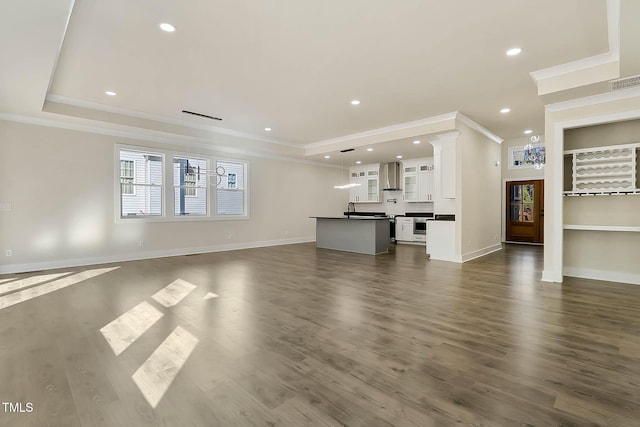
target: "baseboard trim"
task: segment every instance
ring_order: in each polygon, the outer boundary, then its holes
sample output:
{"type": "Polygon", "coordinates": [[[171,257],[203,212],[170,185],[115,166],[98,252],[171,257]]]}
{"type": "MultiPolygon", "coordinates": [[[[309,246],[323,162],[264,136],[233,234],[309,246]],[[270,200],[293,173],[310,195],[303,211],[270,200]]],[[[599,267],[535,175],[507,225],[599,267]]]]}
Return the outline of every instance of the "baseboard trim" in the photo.
{"type": "Polygon", "coordinates": [[[640,285],[640,274],[623,273],[614,271],[570,267],[565,267],[563,272],[565,276],[572,277],[605,281],[622,283],[640,285]]]}
{"type": "Polygon", "coordinates": [[[503,247],[501,243],[500,243],[481,249],[467,253],[463,255],[461,261],[464,262],[470,261],[477,258],[484,256],[502,249],[503,247]]]}
{"type": "Polygon", "coordinates": [[[558,274],[554,271],[543,270],[542,274],[541,281],[545,282],[558,283],[562,283],[563,279],[563,278],[562,274],[558,274]]]}
{"type": "Polygon", "coordinates": [[[159,258],[236,250],[293,244],[300,243],[315,242],[315,236],[305,237],[263,241],[217,245],[152,251],[137,252],[99,257],[78,258],[20,264],[0,265],[0,274],[8,274],[21,273],[45,270],[104,264],[159,258]]]}

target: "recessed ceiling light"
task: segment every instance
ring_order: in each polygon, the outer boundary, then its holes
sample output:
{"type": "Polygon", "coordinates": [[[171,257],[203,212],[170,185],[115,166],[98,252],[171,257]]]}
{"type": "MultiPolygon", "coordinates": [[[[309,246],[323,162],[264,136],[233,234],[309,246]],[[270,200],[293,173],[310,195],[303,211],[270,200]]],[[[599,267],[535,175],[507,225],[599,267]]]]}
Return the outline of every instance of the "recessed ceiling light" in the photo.
{"type": "Polygon", "coordinates": [[[510,108],[503,108],[500,110],[500,114],[501,113],[505,114],[510,112],[511,111],[510,108]]]}
{"type": "Polygon", "coordinates": [[[524,134],[531,134],[533,131],[529,129],[528,129],[524,131],[524,134]]]}
{"type": "Polygon", "coordinates": [[[368,148],[365,150],[369,152],[373,151],[373,148],[368,148]]]}
{"type": "Polygon", "coordinates": [[[351,104],[354,105],[359,105],[360,103],[360,101],[356,99],[355,99],[351,101],[351,104]]]}
{"type": "Polygon", "coordinates": [[[265,127],[264,130],[266,131],[270,131],[273,129],[269,127],[265,127]]]}
{"type": "Polygon", "coordinates": [[[508,50],[507,50],[506,54],[509,56],[515,56],[521,53],[522,51],[522,49],[518,47],[515,47],[508,50]]]}
{"type": "Polygon", "coordinates": [[[161,23],[160,26],[161,29],[166,32],[173,32],[177,29],[172,24],[166,23],[161,23]]]}
{"type": "Polygon", "coordinates": [[[324,157],[325,159],[329,159],[332,157],[329,155],[325,155],[324,157]]]}
{"type": "Polygon", "coordinates": [[[419,140],[415,140],[414,139],[413,144],[417,144],[416,145],[421,143],[421,141],[419,140]]]}
{"type": "Polygon", "coordinates": [[[357,162],[356,160],[356,164],[361,164],[362,162],[358,160],[357,162]]]}
{"type": "Polygon", "coordinates": [[[400,159],[404,156],[401,155],[397,155],[396,158],[400,159]]]}
{"type": "Polygon", "coordinates": [[[106,91],[105,94],[109,96],[115,96],[117,95],[116,92],[112,91],[106,91]]]}

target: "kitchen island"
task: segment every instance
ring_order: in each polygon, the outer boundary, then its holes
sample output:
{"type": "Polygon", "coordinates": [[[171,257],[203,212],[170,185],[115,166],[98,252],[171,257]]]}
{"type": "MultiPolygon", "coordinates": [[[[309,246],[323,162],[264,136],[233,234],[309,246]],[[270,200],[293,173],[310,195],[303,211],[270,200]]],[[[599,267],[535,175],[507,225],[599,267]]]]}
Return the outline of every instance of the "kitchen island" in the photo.
{"type": "Polygon", "coordinates": [[[372,255],[387,253],[389,248],[390,234],[390,226],[388,217],[348,217],[310,217],[316,219],[316,247],[372,255]]]}

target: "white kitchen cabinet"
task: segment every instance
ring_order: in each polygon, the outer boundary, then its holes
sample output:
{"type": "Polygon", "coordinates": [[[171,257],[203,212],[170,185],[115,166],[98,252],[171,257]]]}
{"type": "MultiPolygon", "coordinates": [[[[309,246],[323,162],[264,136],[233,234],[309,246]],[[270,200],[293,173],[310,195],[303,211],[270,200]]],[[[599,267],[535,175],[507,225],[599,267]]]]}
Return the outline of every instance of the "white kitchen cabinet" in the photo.
{"type": "Polygon", "coordinates": [[[396,241],[405,241],[410,242],[414,241],[414,219],[410,217],[396,217],[396,241]]]}
{"type": "Polygon", "coordinates": [[[432,260],[440,260],[456,262],[461,262],[460,257],[456,256],[455,243],[455,231],[456,225],[455,221],[427,221],[427,232],[428,238],[426,246],[426,251],[432,260]]]}
{"type": "Polygon", "coordinates": [[[349,202],[360,203],[377,203],[381,201],[380,192],[380,164],[372,164],[350,168],[350,182],[358,184],[357,186],[350,188],[349,197],[349,202]]]}
{"type": "Polygon", "coordinates": [[[356,203],[360,202],[360,199],[364,201],[365,197],[363,197],[363,188],[366,183],[366,171],[361,168],[350,168],[350,183],[357,185],[349,189],[349,201],[356,203]]]}
{"type": "Polygon", "coordinates": [[[409,162],[403,162],[403,197],[405,201],[410,202],[414,202],[418,201],[418,172],[417,174],[418,167],[417,163],[409,162]]]}
{"type": "Polygon", "coordinates": [[[424,160],[418,164],[418,201],[423,202],[433,202],[433,193],[434,187],[433,183],[434,175],[434,166],[433,159],[432,158],[424,160]]]}
{"type": "Polygon", "coordinates": [[[380,202],[380,183],[379,179],[380,175],[380,170],[379,165],[374,165],[377,167],[373,167],[366,170],[366,201],[371,202],[380,202]]]}
{"type": "Polygon", "coordinates": [[[411,202],[433,202],[433,193],[434,187],[433,183],[434,171],[434,165],[433,158],[425,158],[423,159],[416,159],[403,162],[403,181],[404,185],[403,190],[403,195],[404,201],[411,202]]]}

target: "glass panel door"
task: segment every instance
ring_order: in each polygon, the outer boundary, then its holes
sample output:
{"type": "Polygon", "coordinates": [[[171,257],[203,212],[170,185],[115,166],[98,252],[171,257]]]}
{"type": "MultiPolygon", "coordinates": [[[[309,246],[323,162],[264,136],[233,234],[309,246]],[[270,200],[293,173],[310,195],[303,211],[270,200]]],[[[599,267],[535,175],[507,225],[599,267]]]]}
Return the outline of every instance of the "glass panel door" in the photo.
{"type": "Polygon", "coordinates": [[[521,185],[515,184],[511,186],[510,208],[511,214],[511,221],[520,222],[533,222],[535,218],[533,218],[535,194],[535,186],[530,184],[521,185]]]}
{"type": "Polygon", "coordinates": [[[376,178],[369,178],[367,181],[367,200],[370,201],[378,201],[378,179],[376,178]]]}
{"type": "Polygon", "coordinates": [[[507,224],[506,237],[507,241],[524,241],[536,243],[542,243],[543,239],[543,225],[542,221],[543,209],[543,180],[536,180],[533,181],[507,182],[507,224]]]}
{"type": "Polygon", "coordinates": [[[414,173],[414,175],[405,176],[404,181],[404,188],[405,200],[417,200],[417,177],[414,173]]]}

